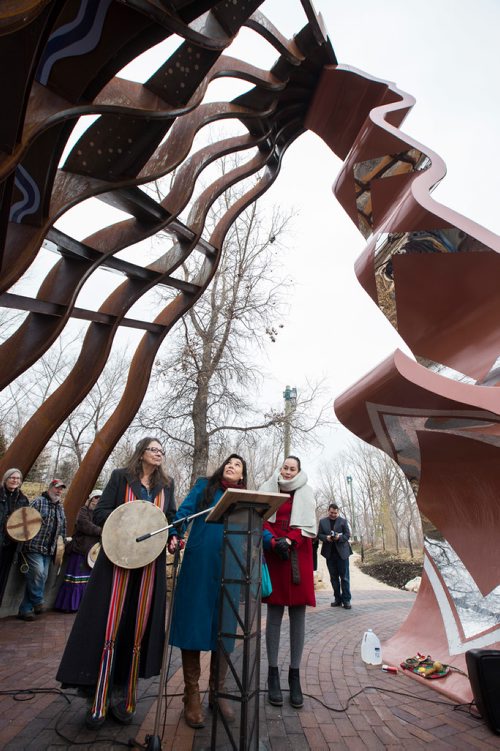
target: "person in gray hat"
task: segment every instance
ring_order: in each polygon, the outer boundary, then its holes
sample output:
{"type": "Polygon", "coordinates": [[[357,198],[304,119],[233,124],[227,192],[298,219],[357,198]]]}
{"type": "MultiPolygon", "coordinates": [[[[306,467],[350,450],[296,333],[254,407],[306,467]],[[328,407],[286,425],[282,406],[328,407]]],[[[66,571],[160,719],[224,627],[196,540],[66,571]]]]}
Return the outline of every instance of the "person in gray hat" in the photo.
{"type": "Polygon", "coordinates": [[[10,515],[18,509],[29,505],[29,501],[20,489],[23,481],[23,476],[20,470],[16,468],[11,468],[4,473],[0,487],[0,604],[1,604],[9,575],[11,567],[17,554],[17,550],[20,544],[17,541],[10,538],[7,532],[6,525],[10,515]]]}
{"type": "Polygon", "coordinates": [[[93,512],[102,493],[100,489],[94,489],[77,516],[72,539],[66,549],[66,553],[69,554],[65,575],[54,604],[54,609],[68,613],[76,612],[78,609],[92,572],[92,568],[89,562],[89,554],[91,550],[101,539],[101,528],[92,521],[93,512]]]}

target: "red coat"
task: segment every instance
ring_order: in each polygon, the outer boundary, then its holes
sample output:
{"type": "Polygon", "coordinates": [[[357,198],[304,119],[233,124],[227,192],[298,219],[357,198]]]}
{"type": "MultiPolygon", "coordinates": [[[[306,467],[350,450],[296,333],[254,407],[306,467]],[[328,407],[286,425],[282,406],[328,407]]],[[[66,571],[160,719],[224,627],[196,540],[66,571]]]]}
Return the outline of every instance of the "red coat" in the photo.
{"type": "Polygon", "coordinates": [[[300,528],[289,528],[293,499],[283,503],[278,510],[275,522],[264,522],[264,529],[270,531],[274,538],[287,537],[294,542],[297,553],[300,575],[300,584],[294,584],[292,580],[292,569],[290,560],[282,560],[272,549],[265,552],[265,558],[269,569],[273,590],[269,597],[263,598],[263,602],[274,605],[281,605],[292,606],[305,605],[316,606],[314,586],[312,539],[304,536],[300,528]]]}

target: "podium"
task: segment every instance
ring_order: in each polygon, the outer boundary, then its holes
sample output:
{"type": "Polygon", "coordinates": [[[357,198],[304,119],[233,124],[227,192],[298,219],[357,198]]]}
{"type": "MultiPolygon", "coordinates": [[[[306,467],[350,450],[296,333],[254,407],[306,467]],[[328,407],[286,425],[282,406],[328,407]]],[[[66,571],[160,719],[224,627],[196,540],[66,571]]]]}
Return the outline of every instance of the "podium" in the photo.
{"type": "Polygon", "coordinates": [[[222,558],[221,593],[219,611],[216,674],[212,720],[211,749],[232,749],[240,751],[256,751],[262,747],[259,742],[259,703],[260,681],[262,528],[264,520],[270,517],[289,496],[285,494],[231,489],[226,491],[220,500],[206,518],[206,523],[220,523],[224,524],[222,558]],[[234,711],[235,719],[229,723],[219,705],[221,698],[234,711]]]}

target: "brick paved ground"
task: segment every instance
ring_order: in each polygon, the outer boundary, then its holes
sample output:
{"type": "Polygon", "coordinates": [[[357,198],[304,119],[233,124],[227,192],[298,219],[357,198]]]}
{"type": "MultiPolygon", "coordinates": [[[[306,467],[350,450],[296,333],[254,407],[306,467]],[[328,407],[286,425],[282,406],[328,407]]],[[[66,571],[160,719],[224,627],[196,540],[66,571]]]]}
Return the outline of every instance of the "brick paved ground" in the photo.
{"type": "MultiPolygon", "coordinates": [[[[302,686],[306,696],[303,710],[294,710],[286,700],[282,709],[267,704],[263,693],[260,704],[260,737],[263,747],[275,751],[292,751],[299,749],[348,751],[418,749],[431,745],[434,749],[483,750],[500,749],[500,737],[493,734],[482,721],[454,709],[425,683],[412,680],[403,675],[393,676],[373,666],[365,666],[360,657],[360,639],[369,626],[384,640],[393,634],[410,609],[415,595],[386,587],[363,575],[353,566],[353,610],[330,608],[330,591],[317,592],[318,607],[307,612],[306,643],[302,668],[302,686]],[[365,688],[343,711],[350,696],[365,688]],[[387,694],[368,685],[400,692],[387,694]]],[[[153,727],[158,679],[140,682],[140,697],[135,723],[127,728],[108,720],[98,733],[89,731],[82,725],[87,703],[71,693],[0,694],[0,748],[6,751],[41,750],[59,751],[78,748],[101,750],[125,748],[132,737],[143,743],[153,727]]],[[[34,624],[7,618],[0,621],[0,685],[2,692],[32,689],[58,690],[54,676],[74,616],[52,612],[40,616],[34,624]]],[[[163,751],[199,751],[210,748],[210,722],[204,730],[192,731],[180,719],[182,682],[179,653],[175,650],[170,670],[169,690],[163,751]]],[[[286,687],[288,667],[288,627],[285,619],[280,660],[282,667],[282,686],[286,687]]],[[[207,687],[208,657],[204,654],[202,687],[207,687]]],[[[263,654],[261,674],[262,688],[268,667],[263,654]]]]}

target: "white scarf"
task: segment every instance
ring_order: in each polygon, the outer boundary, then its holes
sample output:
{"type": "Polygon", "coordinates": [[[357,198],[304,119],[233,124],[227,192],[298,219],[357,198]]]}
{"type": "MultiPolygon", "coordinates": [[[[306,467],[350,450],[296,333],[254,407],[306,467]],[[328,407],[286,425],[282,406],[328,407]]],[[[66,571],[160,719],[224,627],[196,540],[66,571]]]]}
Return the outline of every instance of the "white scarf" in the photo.
{"type": "MultiPolygon", "coordinates": [[[[317,534],[316,505],[312,489],[307,483],[308,478],[305,472],[301,470],[295,477],[290,480],[285,480],[280,474],[280,469],[277,469],[269,480],[268,480],[259,488],[259,492],[277,492],[282,491],[286,493],[290,491],[295,491],[293,499],[290,526],[300,528],[303,536],[315,538],[317,534]]],[[[276,512],[267,520],[271,523],[274,523],[276,519],[276,512]]]]}

